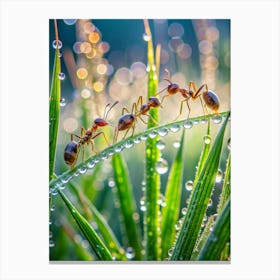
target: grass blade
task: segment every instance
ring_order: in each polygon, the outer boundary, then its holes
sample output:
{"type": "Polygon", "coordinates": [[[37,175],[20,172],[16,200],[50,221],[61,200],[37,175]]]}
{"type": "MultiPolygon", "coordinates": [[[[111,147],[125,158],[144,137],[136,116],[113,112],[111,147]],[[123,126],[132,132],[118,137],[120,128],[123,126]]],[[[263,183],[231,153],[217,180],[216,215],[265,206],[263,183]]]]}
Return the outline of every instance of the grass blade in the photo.
{"type": "Polygon", "coordinates": [[[111,255],[109,250],[98,236],[94,229],[91,226],[87,221],[77,210],[74,206],[63,193],[59,189],[58,192],[66,205],[79,227],[91,246],[98,260],[113,260],[112,255],[111,255]]]}
{"type": "MultiPolygon", "coordinates": [[[[146,260],[160,260],[160,252],[159,235],[160,231],[159,214],[159,204],[157,203],[160,193],[160,175],[155,170],[156,164],[160,157],[160,151],[156,147],[158,136],[154,138],[148,138],[146,142],[146,191],[145,195],[146,199],[146,209],[144,218],[145,220],[144,238],[146,243],[146,260]]],[[[148,42],[147,54],[148,60],[148,97],[156,96],[158,80],[154,58],[154,51],[151,31],[149,25],[148,20],[144,20],[145,31],[149,39],[148,42]]],[[[156,125],[153,120],[157,122],[159,121],[158,110],[153,108],[149,111],[152,118],[148,118],[148,128],[152,128],[156,125]]]]}
{"type": "Polygon", "coordinates": [[[82,204],[84,210],[85,216],[87,220],[94,221],[96,224],[102,238],[106,246],[109,248],[112,255],[117,260],[126,260],[124,249],[122,248],[121,247],[116,237],[107,222],[103,216],[90,201],[83,193],[79,188],[76,188],[73,183],[69,183],[69,185],[73,191],[79,199],[82,204]]]}
{"type": "Polygon", "coordinates": [[[224,208],[218,218],[213,230],[210,235],[205,245],[202,250],[201,254],[199,256],[199,260],[220,260],[223,251],[230,239],[230,198],[226,203],[224,208]]]}
{"type": "Polygon", "coordinates": [[[190,259],[198,237],[201,228],[201,224],[206,212],[208,203],[212,192],[219,164],[223,141],[224,134],[227,123],[229,116],[228,115],[221,128],[210,151],[196,185],[194,188],[184,221],[171,258],[171,260],[188,260],[190,259]]]}
{"type": "Polygon", "coordinates": [[[172,166],[169,174],[165,196],[166,206],[163,208],[162,215],[161,231],[162,237],[162,259],[167,258],[168,256],[168,251],[171,247],[173,243],[175,236],[175,225],[178,219],[181,198],[182,186],[182,182],[184,163],[183,159],[184,143],[185,129],[183,132],[181,139],[180,147],[178,151],[174,162],[172,166]]]}
{"type": "MultiPolygon", "coordinates": [[[[54,172],[55,164],[56,147],[58,131],[59,119],[60,109],[61,87],[59,77],[59,73],[61,72],[61,68],[59,55],[59,51],[58,46],[55,51],[54,65],[52,79],[50,92],[49,111],[49,180],[51,180],[54,172]]],[[[58,36],[56,19],[55,21],[56,39],[58,42],[58,36]]]]}
{"type": "MultiPolygon", "coordinates": [[[[174,125],[182,126],[186,121],[185,119],[165,124],[147,129],[144,131],[129,137],[118,142],[111,146],[106,148],[101,151],[96,155],[91,156],[86,160],[78,164],[73,168],[69,169],[63,173],[57,176],[57,178],[53,178],[50,183],[50,191],[55,191],[61,183],[66,183],[70,181],[75,178],[78,172],[79,174],[79,170],[83,170],[89,168],[96,168],[99,166],[92,163],[96,160],[100,161],[100,155],[106,155],[108,158],[112,156],[112,154],[119,150],[119,151],[124,149],[124,145],[127,141],[132,142],[137,139],[139,144],[142,140],[141,137],[146,136],[151,133],[158,132],[156,131],[165,129],[169,130],[174,125]]],[[[205,117],[206,116],[200,116],[198,117],[190,118],[189,121],[199,121],[206,118],[205,117]]],[[[226,116],[230,112],[222,112],[219,116],[226,116]]],[[[206,117],[207,118],[210,118],[214,115],[207,115],[206,117]]]]}
{"type": "Polygon", "coordinates": [[[136,205],[132,190],[132,186],[130,181],[127,167],[124,161],[119,153],[113,155],[112,161],[114,172],[117,191],[120,204],[121,213],[127,239],[127,246],[133,248],[135,255],[135,260],[141,260],[142,258],[141,250],[142,250],[140,235],[139,220],[134,219],[136,211],[136,205]]]}

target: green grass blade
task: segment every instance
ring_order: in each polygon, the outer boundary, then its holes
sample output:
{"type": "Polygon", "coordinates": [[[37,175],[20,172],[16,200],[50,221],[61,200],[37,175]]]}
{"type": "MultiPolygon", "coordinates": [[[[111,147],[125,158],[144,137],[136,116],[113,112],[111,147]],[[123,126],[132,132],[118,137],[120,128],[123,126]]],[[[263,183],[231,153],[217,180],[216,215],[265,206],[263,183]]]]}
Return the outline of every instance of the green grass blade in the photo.
{"type": "Polygon", "coordinates": [[[83,193],[83,192],[72,183],[69,183],[69,185],[75,194],[79,199],[83,207],[84,212],[87,219],[87,220],[94,221],[96,224],[99,232],[106,246],[109,248],[112,255],[117,260],[126,260],[125,253],[124,249],[121,247],[115,235],[111,229],[107,222],[103,216],[90,201],[83,193]]]}
{"type": "MultiPolygon", "coordinates": [[[[160,194],[160,175],[155,170],[156,164],[160,157],[160,151],[156,147],[158,136],[154,138],[148,138],[146,142],[146,190],[145,194],[146,200],[145,222],[144,237],[146,245],[146,260],[160,260],[160,250],[159,235],[160,231],[159,212],[160,208],[157,202],[160,194]]],[[[156,96],[158,80],[154,58],[154,51],[151,31],[149,25],[148,20],[144,20],[145,31],[149,38],[147,51],[148,63],[148,97],[156,96]]],[[[149,111],[153,119],[149,118],[148,121],[148,128],[152,128],[156,125],[153,121],[159,122],[158,110],[154,108],[149,111]]]]}
{"type": "MultiPolygon", "coordinates": [[[[57,176],[57,178],[52,179],[50,183],[50,190],[57,190],[58,186],[62,183],[66,183],[70,181],[74,178],[76,178],[76,175],[80,173],[81,177],[85,172],[84,170],[92,168],[98,168],[92,163],[96,160],[102,160],[101,155],[107,158],[111,157],[116,150],[120,151],[124,149],[124,144],[128,142],[134,143],[137,138],[137,143],[140,143],[142,141],[141,137],[147,137],[151,133],[156,133],[161,130],[169,130],[173,125],[183,126],[187,120],[183,119],[185,120],[181,120],[174,122],[168,123],[157,127],[153,127],[118,142],[111,146],[106,148],[101,151],[96,155],[91,156],[86,160],[78,164],[73,168],[68,170],[61,174],[57,176]]],[[[206,116],[200,116],[198,117],[190,118],[189,121],[199,121],[206,118],[205,117],[206,116]]],[[[230,112],[222,112],[219,116],[226,116],[230,112]]],[[[214,115],[207,115],[206,117],[207,118],[210,118],[214,115]]]]}
{"type": "Polygon", "coordinates": [[[184,143],[185,129],[183,132],[181,139],[180,147],[178,151],[175,159],[172,166],[169,174],[165,196],[166,206],[163,208],[162,213],[161,234],[162,236],[162,259],[168,258],[168,251],[171,247],[174,241],[175,236],[176,232],[175,229],[175,225],[178,219],[180,209],[180,205],[182,188],[182,182],[184,163],[183,159],[184,143]]]}
{"type": "Polygon", "coordinates": [[[77,210],[74,206],[63,193],[59,189],[58,192],[69,210],[79,227],[91,246],[99,261],[100,260],[113,260],[112,255],[111,255],[109,250],[98,236],[94,229],[91,226],[87,221],[77,210]]]}
{"type": "Polygon", "coordinates": [[[113,155],[112,161],[117,191],[119,200],[122,219],[127,240],[127,246],[133,248],[135,256],[134,260],[141,260],[142,258],[141,250],[142,250],[140,235],[139,219],[135,219],[136,205],[132,190],[132,186],[131,184],[127,167],[122,157],[119,153],[113,155]]]}
{"type": "Polygon", "coordinates": [[[188,260],[190,259],[198,237],[201,228],[201,224],[206,212],[209,201],[213,188],[219,164],[223,141],[224,134],[227,123],[229,116],[228,115],[221,128],[210,151],[196,185],[194,188],[184,221],[171,258],[171,260],[188,260]]]}
{"type": "Polygon", "coordinates": [[[229,199],[230,195],[230,183],[231,165],[231,154],[229,153],[226,166],[225,175],[223,183],[222,192],[220,198],[220,200],[218,206],[218,214],[220,214],[222,210],[223,209],[226,202],[229,199]]]}
{"type": "MultiPolygon", "coordinates": [[[[207,158],[209,154],[210,149],[210,145],[211,141],[205,141],[205,139],[204,138],[204,143],[202,151],[200,157],[194,181],[194,186],[196,185],[200,175],[205,163],[207,158]]],[[[210,136],[210,119],[208,119],[208,125],[206,137],[211,137],[210,136]]],[[[209,139],[211,138],[207,138],[209,139]]]]}
{"type": "Polygon", "coordinates": [[[230,239],[230,198],[226,203],[224,208],[218,218],[213,230],[210,235],[208,239],[199,256],[199,260],[220,260],[223,251],[230,239]]]}
{"type": "MultiPolygon", "coordinates": [[[[55,164],[56,147],[58,131],[59,120],[60,110],[61,88],[59,74],[61,72],[61,68],[59,54],[59,49],[56,47],[55,54],[53,72],[51,86],[50,90],[49,113],[49,180],[51,180],[54,172],[55,164]]],[[[58,40],[58,36],[56,31],[56,36],[57,36],[56,40],[58,40]]],[[[56,26],[56,30],[57,32],[57,26],[56,26]]],[[[55,20],[55,26],[56,22],[55,20]]]]}

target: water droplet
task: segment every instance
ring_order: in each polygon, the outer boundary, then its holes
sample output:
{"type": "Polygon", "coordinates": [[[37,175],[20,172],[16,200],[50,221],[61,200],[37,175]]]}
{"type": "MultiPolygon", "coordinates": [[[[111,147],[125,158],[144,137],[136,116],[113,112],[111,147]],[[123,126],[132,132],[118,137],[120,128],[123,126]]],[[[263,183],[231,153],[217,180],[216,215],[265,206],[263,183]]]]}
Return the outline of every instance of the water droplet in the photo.
{"type": "Polygon", "coordinates": [[[193,125],[192,121],[187,121],[183,124],[184,128],[190,129],[194,126],[193,125]]]}
{"type": "Polygon", "coordinates": [[[213,199],[209,199],[208,205],[206,206],[211,207],[213,203],[212,200],[213,199]]]}
{"type": "Polygon", "coordinates": [[[193,124],[195,125],[199,124],[199,120],[198,119],[194,119],[196,120],[193,120],[193,124]]]}
{"type": "Polygon", "coordinates": [[[211,232],[213,231],[213,227],[212,225],[209,229],[210,233],[211,232]]]}
{"type": "Polygon", "coordinates": [[[170,131],[174,133],[179,131],[180,130],[180,126],[176,124],[174,126],[173,124],[170,128],[170,131]]]}
{"type": "Polygon", "coordinates": [[[210,144],[211,142],[211,137],[209,135],[205,135],[203,138],[205,144],[210,144]]]}
{"type": "Polygon", "coordinates": [[[156,164],[155,168],[157,173],[160,174],[165,174],[168,170],[168,163],[165,159],[161,158],[160,158],[158,162],[156,164]]]}
{"type": "Polygon", "coordinates": [[[145,212],[147,208],[146,207],[145,205],[141,205],[140,208],[141,211],[144,212],[145,212]]]}
{"type": "Polygon", "coordinates": [[[92,160],[91,161],[87,163],[87,167],[90,169],[91,169],[95,166],[95,162],[96,161],[92,160]]]}
{"type": "Polygon", "coordinates": [[[54,196],[58,194],[57,188],[53,188],[51,191],[52,196],[54,196]]]}
{"type": "Polygon", "coordinates": [[[156,137],[157,135],[157,131],[156,130],[149,133],[149,137],[152,139],[156,137]]]}
{"type": "Polygon", "coordinates": [[[77,20],[75,19],[63,19],[64,23],[68,25],[72,25],[75,24],[77,20]]]}
{"type": "Polygon", "coordinates": [[[229,138],[227,144],[228,149],[231,150],[231,138],[229,138]]]}
{"type": "Polygon", "coordinates": [[[135,255],[134,250],[132,247],[129,247],[126,249],[126,253],[125,254],[128,259],[133,259],[135,255]]]}
{"type": "Polygon", "coordinates": [[[158,130],[158,134],[162,137],[166,136],[168,133],[168,129],[166,128],[162,128],[158,130]]]}
{"type": "Polygon", "coordinates": [[[64,80],[66,76],[65,75],[65,74],[61,72],[61,73],[58,74],[59,81],[60,80],[64,80]]]}
{"type": "Polygon", "coordinates": [[[62,57],[62,53],[60,51],[58,54],[59,59],[60,58],[62,57]]]}
{"type": "Polygon", "coordinates": [[[141,183],[142,186],[146,186],[146,181],[144,179],[141,183]]]}
{"type": "Polygon", "coordinates": [[[203,124],[207,123],[207,119],[202,119],[201,118],[200,123],[203,124]]]}
{"type": "Polygon", "coordinates": [[[147,140],[148,136],[146,133],[145,135],[141,135],[141,137],[140,137],[142,141],[143,141],[147,140]]]}
{"type": "Polygon", "coordinates": [[[222,122],[222,117],[220,115],[216,115],[212,117],[213,122],[216,124],[218,124],[222,122]]]}
{"type": "Polygon", "coordinates": [[[133,140],[135,144],[139,144],[141,142],[141,138],[137,137],[139,138],[136,138],[133,140]]]}
{"type": "Polygon", "coordinates": [[[66,176],[62,178],[61,179],[62,183],[66,184],[67,183],[69,182],[72,177],[71,175],[67,176],[66,176]]]}
{"type": "Polygon", "coordinates": [[[79,173],[82,174],[86,173],[87,169],[87,167],[83,166],[82,165],[79,169],[79,173]]]}
{"type": "Polygon", "coordinates": [[[121,144],[120,146],[118,146],[114,148],[115,152],[119,152],[118,153],[122,151],[124,148],[121,144]]]}
{"type": "Polygon", "coordinates": [[[193,181],[190,180],[185,183],[185,187],[187,191],[192,191],[193,187],[193,181]]]}
{"type": "Polygon", "coordinates": [[[124,147],[128,149],[132,147],[133,147],[133,141],[128,140],[124,143],[124,147]]]}
{"type": "Polygon", "coordinates": [[[53,211],[51,212],[55,211],[55,205],[53,204],[50,209],[50,211],[53,211]]]}
{"type": "Polygon", "coordinates": [[[116,152],[114,150],[110,150],[107,152],[108,156],[112,157],[111,156],[116,152]]]}
{"type": "Polygon", "coordinates": [[[182,215],[186,215],[187,211],[187,208],[185,207],[181,209],[181,211],[182,215]]]}
{"type": "Polygon", "coordinates": [[[149,72],[150,72],[150,65],[148,64],[146,68],[146,71],[149,72]]]}
{"type": "Polygon", "coordinates": [[[51,230],[49,233],[49,238],[52,238],[53,236],[53,234],[51,230]]]}
{"type": "Polygon", "coordinates": [[[145,203],[145,201],[146,199],[144,195],[143,197],[141,197],[140,201],[140,205],[144,205],[145,203]]]}
{"type": "Polygon", "coordinates": [[[178,231],[181,229],[182,225],[182,224],[178,222],[178,223],[175,224],[175,230],[178,231]]]}
{"type": "Polygon", "coordinates": [[[99,163],[100,162],[100,158],[99,157],[94,159],[95,164],[99,163]]]}
{"type": "Polygon", "coordinates": [[[113,178],[110,178],[108,181],[108,186],[111,188],[115,186],[115,182],[113,178]]]}
{"type": "Polygon", "coordinates": [[[143,40],[148,42],[149,41],[151,40],[151,36],[145,33],[143,35],[143,40]]]}
{"type": "Polygon", "coordinates": [[[180,142],[181,141],[177,140],[173,143],[174,148],[178,149],[180,146],[180,142]]]}
{"type": "Polygon", "coordinates": [[[215,181],[216,183],[220,183],[222,181],[223,173],[221,169],[218,169],[215,181]]]}
{"type": "Polygon", "coordinates": [[[53,240],[50,240],[49,243],[49,247],[51,248],[55,246],[55,244],[53,240]]]}
{"type": "Polygon", "coordinates": [[[165,142],[161,141],[163,140],[158,140],[156,143],[156,145],[157,149],[162,150],[165,148],[165,142]]]}
{"type": "Polygon", "coordinates": [[[56,48],[61,49],[62,47],[62,42],[60,40],[56,41],[58,40],[54,40],[52,43],[52,46],[55,50],[56,48]]]}
{"type": "Polygon", "coordinates": [[[171,257],[173,253],[173,248],[172,248],[168,250],[168,256],[170,256],[171,257]]]}
{"type": "Polygon", "coordinates": [[[65,98],[61,98],[60,101],[60,106],[63,107],[67,104],[66,103],[65,98]]]}
{"type": "Polygon", "coordinates": [[[105,161],[106,160],[108,159],[108,154],[106,152],[102,152],[100,155],[101,160],[105,161]]]}

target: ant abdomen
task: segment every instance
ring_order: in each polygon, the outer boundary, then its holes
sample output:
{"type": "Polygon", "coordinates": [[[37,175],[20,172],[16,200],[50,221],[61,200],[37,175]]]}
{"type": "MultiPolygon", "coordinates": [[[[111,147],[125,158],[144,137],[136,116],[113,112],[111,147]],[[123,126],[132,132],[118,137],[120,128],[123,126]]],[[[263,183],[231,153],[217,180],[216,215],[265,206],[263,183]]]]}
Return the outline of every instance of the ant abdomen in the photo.
{"type": "Polygon", "coordinates": [[[134,124],[135,118],[134,114],[126,114],[124,115],[119,119],[118,124],[118,131],[126,130],[127,129],[131,128],[134,124]]]}
{"type": "Polygon", "coordinates": [[[79,151],[79,144],[75,141],[70,141],[65,148],[64,155],[64,159],[66,164],[70,166],[73,166],[75,163],[77,159],[77,155],[79,151]]]}
{"type": "Polygon", "coordinates": [[[216,93],[210,90],[206,91],[204,91],[202,95],[204,101],[207,107],[208,107],[214,111],[214,113],[217,113],[220,105],[220,102],[218,97],[216,93]]]}

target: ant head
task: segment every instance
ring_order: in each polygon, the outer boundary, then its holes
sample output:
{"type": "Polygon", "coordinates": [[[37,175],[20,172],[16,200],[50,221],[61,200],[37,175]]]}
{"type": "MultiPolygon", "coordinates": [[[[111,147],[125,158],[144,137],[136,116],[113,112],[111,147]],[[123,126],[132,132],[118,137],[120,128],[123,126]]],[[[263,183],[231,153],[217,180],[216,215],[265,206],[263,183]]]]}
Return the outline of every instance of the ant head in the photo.
{"type": "Polygon", "coordinates": [[[173,94],[177,93],[180,89],[178,84],[176,83],[170,83],[172,84],[168,85],[167,90],[169,94],[173,94]]]}
{"type": "Polygon", "coordinates": [[[150,106],[155,108],[160,107],[161,104],[158,98],[154,97],[150,97],[149,100],[149,104],[150,106]]]}
{"type": "Polygon", "coordinates": [[[101,118],[97,118],[94,120],[94,124],[100,127],[102,127],[108,125],[107,121],[105,119],[101,118]]]}

